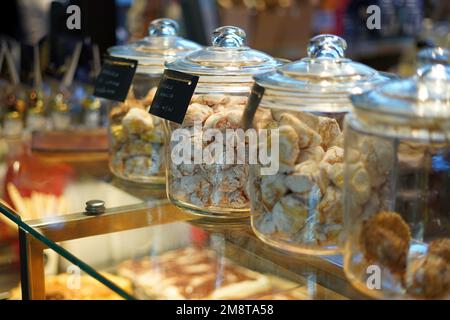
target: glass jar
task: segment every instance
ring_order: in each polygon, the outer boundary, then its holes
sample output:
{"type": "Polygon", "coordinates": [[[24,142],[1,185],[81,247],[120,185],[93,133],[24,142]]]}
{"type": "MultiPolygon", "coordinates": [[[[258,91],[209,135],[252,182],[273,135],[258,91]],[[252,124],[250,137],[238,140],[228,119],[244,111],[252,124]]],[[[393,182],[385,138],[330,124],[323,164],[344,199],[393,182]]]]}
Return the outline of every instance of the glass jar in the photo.
{"type": "Polygon", "coordinates": [[[393,81],[361,95],[353,96],[354,112],[347,117],[346,126],[344,193],[344,203],[346,234],[344,265],[346,275],[354,286],[368,295],[379,298],[450,298],[450,203],[448,198],[450,194],[450,67],[442,65],[429,65],[420,70],[418,76],[409,79],[393,81]]]}
{"type": "MultiPolygon", "coordinates": [[[[342,203],[344,143],[342,131],[344,116],[352,108],[348,94],[362,92],[383,81],[387,78],[369,67],[352,61],[344,57],[346,46],[345,40],[333,35],[320,35],[311,39],[308,48],[308,57],[282,66],[274,72],[255,77],[256,87],[263,88],[264,93],[253,117],[250,103],[245,114],[244,123],[255,123],[254,128],[271,134],[271,149],[274,144],[274,136],[278,139],[278,155],[268,151],[272,156],[271,161],[279,164],[277,170],[263,172],[263,165],[253,165],[251,170],[248,189],[251,196],[252,213],[251,218],[253,230],[260,239],[269,244],[288,251],[305,254],[333,254],[339,250],[338,240],[341,234],[343,217],[342,203]],[[268,117],[262,121],[257,115],[258,110],[268,112],[268,117]]],[[[269,145],[259,141],[258,155],[269,145]]]]}
{"type": "Polygon", "coordinates": [[[232,136],[240,126],[241,117],[253,82],[252,75],[273,70],[280,62],[264,53],[257,51],[245,46],[246,34],[242,29],[230,26],[217,28],[213,33],[211,46],[168,64],[165,68],[199,76],[199,80],[189,105],[182,125],[167,121],[167,140],[170,145],[168,156],[167,185],[167,193],[170,200],[176,205],[195,213],[216,218],[237,218],[248,217],[250,208],[248,195],[244,187],[248,176],[248,168],[239,156],[244,152],[236,152],[237,146],[227,142],[227,138],[232,136]],[[176,153],[179,145],[175,137],[179,134],[186,136],[190,153],[181,161],[176,153]],[[221,147],[212,151],[213,146],[221,147]]]}
{"type": "Polygon", "coordinates": [[[128,96],[124,102],[112,106],[110,113],[110,156],[109,165],[112,172],[118,177],[126,180],[154,185],[163,185],[165,181],[165,174],[163,138],[164,129],[160,119],[149,114],[148,109],[151,104],[164,69],[164,63],[183,56],[202,47],[202,46],[177,36],[178,25],[175,21],[168,19],[158,19],[151,22],[148,36],[141,40],[127,45],[112,47],[108,51],[111,56],[138,60],[138,66],[128,96]]]}

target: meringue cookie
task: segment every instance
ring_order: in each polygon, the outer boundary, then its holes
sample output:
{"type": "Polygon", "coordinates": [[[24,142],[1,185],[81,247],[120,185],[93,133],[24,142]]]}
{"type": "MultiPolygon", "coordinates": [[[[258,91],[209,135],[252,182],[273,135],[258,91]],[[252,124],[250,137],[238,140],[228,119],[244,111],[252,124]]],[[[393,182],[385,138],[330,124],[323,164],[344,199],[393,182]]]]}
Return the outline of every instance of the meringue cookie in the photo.
{"type": "Polygon", "coordinates": [[[294,194],[290,194],[281,198],[275,205],[272,211],[274,223],[278,231],[282,232],[286,234],[291,235],[297,232],[305,225],[306,219],[308,216],[308,210],[307,201],[299,196],[294,194]]]}
{"type": "Polygon", "coordinates": [[[327,148],[335,144],[334,143],[334,142],[338,137],[341,133],[341,131],[338,123],[335,119],[327,117],[319,117],[319,123],[317,132],[319,133],[322,139],[322,147],[326,149],[327,148]]]}
{"type": "Polygon", "coordinates": [[[320,135],[313,130],[297,118],[287,113],[284,113],[279,116],[279,122],[280,126],[288,125],[292,127],[296,132],[299,140],[298,143],[301,149],[310,147],[320,145],[322,141],[320,135]]]}
{"type": "Polygon", "coordinates": [[[213,114],[213,111],[209,106],[197,103],[194,103],[190,104],[186,112],[183,124],[184,127],[189,127],[194,126],[195,123],[204,123],[207,118],[213,114]]]}
{"type": "Polygon", "coordinates": [[[300,152],[299,143],[299,138],[295,130],[291,126],[287,125],[282,125],[278,128],[279,132],[279,159],[280,163],[290,165],[294,165],[297,158],[300,152]]]}

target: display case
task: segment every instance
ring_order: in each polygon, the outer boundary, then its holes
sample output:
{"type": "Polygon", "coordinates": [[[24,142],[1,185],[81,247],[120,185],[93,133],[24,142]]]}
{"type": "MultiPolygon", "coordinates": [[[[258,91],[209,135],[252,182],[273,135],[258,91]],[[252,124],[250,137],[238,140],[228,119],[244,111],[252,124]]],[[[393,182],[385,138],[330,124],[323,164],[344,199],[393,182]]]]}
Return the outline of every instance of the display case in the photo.
{"type": "MultiPolygon", "coordinates": [[[[168,202],[164,192],[112,178],[107,170],[106,159],[87,162],[64,160],[64,165],[71,167],[71,178],[60,191],[66,202],[65,214],[56,216],[49,213],[31,217],[20,217],[16,211],[2,203],[0,209],[2,217],[17,225],[20,238],[21,266],[21,286],[12,291],[10,298],[37,299],[272,299],[338,299],[365,298],[351,287],[343,275],[340,256],[314,257],[289,254],[267,246],[256,238],[247,223],[223,223],[190,214],[168,202]],[[86,206],[88,200],[103,200],[91,202],[86,206]]],[[[62,164],[59,159],[32,154],[34,162],[48,161],[55,168],[62,164]]],[[[29,199],[25,192],[25,188],[15,182],[25,202],[29,199]]]]}

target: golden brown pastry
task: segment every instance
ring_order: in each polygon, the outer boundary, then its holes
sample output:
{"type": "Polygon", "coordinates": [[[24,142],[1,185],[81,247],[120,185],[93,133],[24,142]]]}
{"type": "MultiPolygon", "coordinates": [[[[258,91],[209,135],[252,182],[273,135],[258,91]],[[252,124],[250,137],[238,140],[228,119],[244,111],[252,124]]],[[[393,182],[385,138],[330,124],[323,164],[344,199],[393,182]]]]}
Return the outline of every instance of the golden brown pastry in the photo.
{"type": "Polygon", "coordinates": [[[428,251],[428,255],[435,255],[443,259],[449,264],[450,262],[450,238],[442,238],[433,241],[429,244],[428,251]]]}
{"type": "Polygon", "coordinates": [[[360,244],[367,260],[379,263],[388,268],[394,273],[400,274],[404,274],[406,270],[406,264],[411,236],[409,227],[398,213],[384,211],[373,216],[363,223],[360,238],[360,244]]]}
{"type": "Polygon", "coordinates": [[[406,277],[407,290],[409,294],[414,296],[432,299],[439,298],[444,298],[450,295],[450,238],[443,238],[431,242],[428,248],[427,255],[414,262],[409,271],[406,277]]]}

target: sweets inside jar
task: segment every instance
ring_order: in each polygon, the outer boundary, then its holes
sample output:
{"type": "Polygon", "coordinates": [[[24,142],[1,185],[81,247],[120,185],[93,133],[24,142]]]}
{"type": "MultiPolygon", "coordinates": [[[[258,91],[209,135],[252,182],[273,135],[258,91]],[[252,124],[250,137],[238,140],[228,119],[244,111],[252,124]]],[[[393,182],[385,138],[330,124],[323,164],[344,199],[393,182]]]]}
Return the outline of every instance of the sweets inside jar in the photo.
{"type": "Polygon", "coordinates": [[[141,99],[135,99],[132,88],[128,97],[124,102],[113,107],[110,113],[110,167],[112,172],[117,176],[124,179],[140,182],[159,183],[164,183],[165,166],[164,165],[164,146],[163,141],[164,130],[162,120],[149,114],[148,109],[156,92],[156,87],[149,90],[146,96],[141,99]]]}
{"type": "Polygon", "coordinates": [[[342,228],[342,209],[341,200],[343,184],[343,163],[344,157],[342,145],[342,134],[338,121],[332,117],[302,112],[296,112],[279,109],[262,109],[271,112],[273,120],[261,129],[278,129],[279,137],[279,169],[276,174],[268,175],[262,175],[258,167],[252,170],[249,192],[252,196],[252,221],[254,229],[262,238],[276,243],[282,247],[287,245],[291,250],[306,251],[313,250],[317,247],[326,247],[328,251],[334,250],[342,228]]]}
{"type": "Polygon", "coordinates": [[[450,69],[441,65],[431,65],[419,70],[417,76],[389,82],[374,89],[351,97],[354,107],[352,114],[346,116],[345,155],[345,192],[344,207],[346,227],[346,240],[344,260],[344,271],[353,285],[367,295],[379,298],[424,299],[450,299],[450,220],[449,216],[450,156],[450,133],[448,129],[450,121],[449,97],[450,69]],[[370,195],[365,202],[359,202],[354,190],[361,190],[361,186],[352,185],[352,168],[365,166],[369,179],[370,195]]]}
{"type": "Polygon", "coordinates": [[[346,180],[350,183],[345,198],[346,213],[349,221],[346,250],[345,266],[346,272],[355,286],[370,295],[381,298],[405,297],[423,299],[447,299],[450,295],[450,262],[448,254],[450,250],[450,240],[447,226],[449,221],[446,215],[448,204],[444,190],[448,182],[448,168],[442,165],[448,161],[448,145],[444,143],[436,143],[405,140],[398,142],[390,139],[363,135],[351,128],[347,133],[346,180]],[[359,203],[354,195],[354,189],[351,185],[351,168],[365,165],[369,178],[370,196],[365,203],[359,203]],[[377,290],[369,290],[367,283],[378,286],[377,290]],[[379,275],[378,282],[374,282],[374,271],[379,275]]]}
{"type": "Polygon", "coordinates": [[[168,171],[169,193],[171,200],[188,208],[211,209],[224,212],[233,211],[237,214],[241,212],[248,212],[249,204],[249,197],[245,187],[248,175],[248,167],[245,163],[245,154],[237,150],[239,145],[245,148],[246,144],[235,135],[236,130],[240,129],[242,113],[247,102],[247,97],[243,96],[215,94],[195,94],[192,98],[182,125],[170,124],[172,139],[169,152],[169,159],[170,167],[168,171]],[[182,154],[178,152],[180,142],[174,138],[179,129],[187,135],[189,149],[193,152],[183,158],[181,164],[177,159],[182,154]],[[221,144],[221,151],[216,152],[211,149],[213,144],[221,144]],[[235,139],[233,145],[227,143],[227,139],[235,139]]]}
{"type": "Polygon", "coordinates": [[[357,287],[378,297],[394,297],[399,294],[410,298],[427,299],[448,299],[450,295],[450,238],[440,237],[433,240],[428,243],[419,240],[411,234],[411,227],[398,212],[381,211],[364,220],[359,231],[359,241],[353,245],[359,249],[358,254],[353,253],[352,260],[346,261],[346,267],[353,276],[351,278],[357,287]],[[381,291],[368,290],[368,282],[381,291]],[[378,280],[372,277],[378,275],[378,280]]]}

